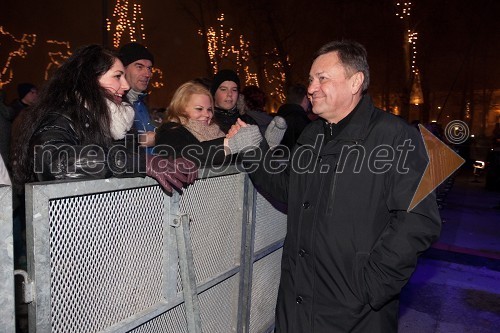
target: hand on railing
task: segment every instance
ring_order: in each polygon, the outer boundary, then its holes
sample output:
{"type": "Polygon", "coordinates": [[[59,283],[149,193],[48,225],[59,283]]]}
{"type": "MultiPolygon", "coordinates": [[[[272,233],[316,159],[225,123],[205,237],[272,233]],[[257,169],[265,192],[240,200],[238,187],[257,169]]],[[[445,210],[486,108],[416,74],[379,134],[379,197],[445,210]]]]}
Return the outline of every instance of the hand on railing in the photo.
{"type": "Polygon", "coordinates": [[[158,181],[158,182],[168,193],[172,193],[174,188],[178,191],[186,184],[192,184],[198,175],[198,167],[191,161],[181,157],[174,159],[169,159],[164,157],[147,155],[146,158],[146,174],[158,181]]]}

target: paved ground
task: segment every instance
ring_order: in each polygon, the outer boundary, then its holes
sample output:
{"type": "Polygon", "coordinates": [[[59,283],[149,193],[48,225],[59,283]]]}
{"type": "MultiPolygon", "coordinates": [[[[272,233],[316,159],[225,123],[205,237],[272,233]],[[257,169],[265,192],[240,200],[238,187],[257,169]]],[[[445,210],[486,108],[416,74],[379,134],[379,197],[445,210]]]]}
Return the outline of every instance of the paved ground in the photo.
{"type": "Polygon", "coordinates": [[[400,333],[462,333],[496,333],[500,331],[500,192],[485,192],[483,179],[479,178],[479,182],[475,182],[471,172],[462,170],[456,177],[443,203],[441,214],[444,223],[439,241],[421,257],[416,271],[401,295],[401,309],[399,327],[400,333]]]}

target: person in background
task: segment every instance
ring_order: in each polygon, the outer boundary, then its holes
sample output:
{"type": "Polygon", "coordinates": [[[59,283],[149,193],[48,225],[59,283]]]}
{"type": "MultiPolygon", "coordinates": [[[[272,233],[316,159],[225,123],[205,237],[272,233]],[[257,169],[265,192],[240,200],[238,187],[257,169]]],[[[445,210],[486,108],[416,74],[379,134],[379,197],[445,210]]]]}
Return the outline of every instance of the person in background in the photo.
{"type": "Polygon", "coordinates": [[[256,124],[255,120],[245,114],[241,114],[237,108],[237,104],[240,88],[240,81],[237,74],[233,70],[223,69],[218,72],[213,78],[210,90],[212,95],[214,98],[214,119],[220,127],[223,132],[227,133],[233,124],[235,124],[238,118],[242,119],[246,124],[256,124]]]}
{"type": "Polygon", "coordinates": [[[433,192],[410,210],[410,204],[427,166],[428,159],[422,139],[417,130],[399,118],[375,107],[367,93],[369,82],[369,69],[365,48],[356,41],[332,41],[319,49],[310,68],[308,94],[314,111],[321,119],[307,126],[299,137],[287,169],[281,172],[272,172],[273,155],[268,153],[257,165],[245,165],[254,169],[249,175],[255,185],[276,199],[288,203],[287,233],[283,248],[280,283],[276,311],[276,332],[299,333],[367,332],[380,333],[398,332],[399,293],[414,271],[419,257],[440,235],[441,221],[433,192]]]}
{"type": "Polygon", "coordinates": [[[306,113],[310,103],[307,97],[307,88],[301,84],[294,84],[287,89],[286,100],[285,104],[281,105],[277,111],[277,115],[283,117],[286,121],[288,127],[281,144],[285,145],[289,150],[291,152],[297,140],[304,129],[311,121],[308,118],[306,113]]]}
{"type": "Polygon", "coordinates": [[[0,89],[0,153],[6,166],[9,167],[10,153],[10,142],[12,122],[16,115],[15,110],[11,107],[5,104],[5,92],[0,89]]]}
{"type": "Polygon", "coordinates": [[[149,153],[155,144],[155,125],[151,118],[148,108],[144,100],[148,94],[147,89],[152,75],[152,71],[154,63],[154,55],[145,47],[137,42],[132,42],[122,46],[119,51],[119,56],[125,68],[125,77],[130,87],[126,95],[129,101],[132,105],[135,111],[134,124],[135,129],[140,133],[139,138],[140,143],[146,147],[150,147],[149,153]]]}
{"type": "Polygon", "coordinates": [[[18,98],[11,103],[11,107],[15,110],[17,115],[24,109],[35,104],[38,98],[38,89],[34,84],[30,83],[22,83],[17,86],[18,98]]]}
{"type": "Polygon", "coordinates": [[[226,138],[226,135],[213,120],[213,99],[208,89],[203,85],[193,81],[182,84],[175,92],[168,108],[168,113],[163,124],[156,130],[156,141],[157,145],[154,150],[154,154],[161,154],[183,156],[191,159],[199,165],[215,165],[225,163],[226,157],[244,150],[254,149],[258,147],[262,137],[257,126],[244,124],[242,129],[236,134],[230,138],[226,138]]]}
{"type": "Polygon", "coordinates": [[[134,111],[131,105],[124,100],[125,93],[130,87],[124,77],[125,69],[117,54],[99,45],[89,45],[78,49],[54,74],[46,84],[40,94],[40,99],[21,125],[21,136],[15,149],[14,162],[14,181],[19,187],[28,182],[52,180],[77,179],[95,179],[113,177],[131,177],[148,175],[156,179],[167,192],[172,192],[173,188],[180,189],[184,184],[193,182],[197,175],[195,164],[184,159],[170,160],[148,156],[134,144],[135,138],[125,137],[133,124],[134,111]]]}
{"type": "Polygon", "coordinates": [[[253,85],[245,87],[241,92],[240,98],[242,99],[242,106],[238,105],[238,109],[242,110],[244,114],[248,114],[251,118],[255,120],[260,129],[262,134],[264,135],[266,129],[273,117],[266,113],[265,108],[267,100],[267,97],[264,91],[258,87],[253,85]]]}

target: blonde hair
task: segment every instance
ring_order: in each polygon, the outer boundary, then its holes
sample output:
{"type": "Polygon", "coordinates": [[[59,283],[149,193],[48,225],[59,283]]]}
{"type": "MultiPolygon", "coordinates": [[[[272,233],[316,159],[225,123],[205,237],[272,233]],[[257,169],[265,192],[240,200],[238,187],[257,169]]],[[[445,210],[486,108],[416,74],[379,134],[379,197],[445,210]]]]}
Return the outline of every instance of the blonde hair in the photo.
{"type": "Polygon", "coordinates": [[[213,98],[209,91],[206,87],[201,84],[191,81],[189,81],[181,85],[175,92],[169,105],[167,115],[164,120],[164,123],[170,122],[174,122],[182,124],[186,123],[189,118],[186,112],[186,107],[192,95],[197,94],[205,95],[209,97],[212,108],[213,108],[214,104],[213,98]]]}

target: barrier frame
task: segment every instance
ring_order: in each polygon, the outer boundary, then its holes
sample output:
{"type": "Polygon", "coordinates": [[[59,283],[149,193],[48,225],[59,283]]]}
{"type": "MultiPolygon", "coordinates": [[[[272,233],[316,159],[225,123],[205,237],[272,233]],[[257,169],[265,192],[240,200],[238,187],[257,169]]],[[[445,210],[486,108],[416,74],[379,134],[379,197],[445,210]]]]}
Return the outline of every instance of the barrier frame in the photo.
{"type": "MultiPolygon", "coordinates": [[[[221,169],[202,169],[199,174],[201,178],[211,178],[238,175],[241,188],[241,245],[239,266],[234,267],[207,282],[196,284],[188,280],[193,274],[192,269],[178,269],[177,264],[187,263],[187,268],[193,262],[192,253],[189,255],[190,244],[181,244],[190,238],[188,218],[179,209],[179,201],[183,198],[176,193],[171,197],[163,194],[164,207],[162,220],[164,233],[164,277],[163,293],[164,301],[157,303],[152,307],[128,317],[98,332],[126,332],[134,330],[181,305],[185,307],[187,332],[201,332],[200,313],[198,295],[239,273],[237,309],[235,321],[232,326],[234,332],[249,332],[249,325],[252,289],[252,266],[257,261],[282,247],[284,235],[282,239],[254,253],[256,210],[255,203],[259,198],[247,174],[241,174],[236,165],[231,165],[221,169]],[[183,293],[179,294],[176,283],[178,275],[182,276],[183,293]],[[182,257],[180,251],[182,247],[188,250],[182,257]],[[184,290],[190,286],[191,290],[184,290]]],[[[95,180],[33,183],[26,186],[27,227],[27,244],[28,274],[34,286],[34,300],[30,303],[28,316],[30,332],[51,332],[51,290],[47,286],[51,286],[51,274],[49,246],[49,200],[133,189],[154,186],[159,187],[156,181],[150,178],[111,178],[103,180],[95,180]]],[[[274,322],[265,323],[265,327],[259,332],[270,332],[274,327],[274,322]]],[[[278,281],[269,281],[277,285],[278,281]]]]}
{"type": "Polygon", "coordinates": [[[15,304],[14,281],[14,260],[13,237],[13,224],[12,187],[0,185],[0,205],[3,209],[0,209],[0,296],[0,332],[15,332],[15,304]]]}

